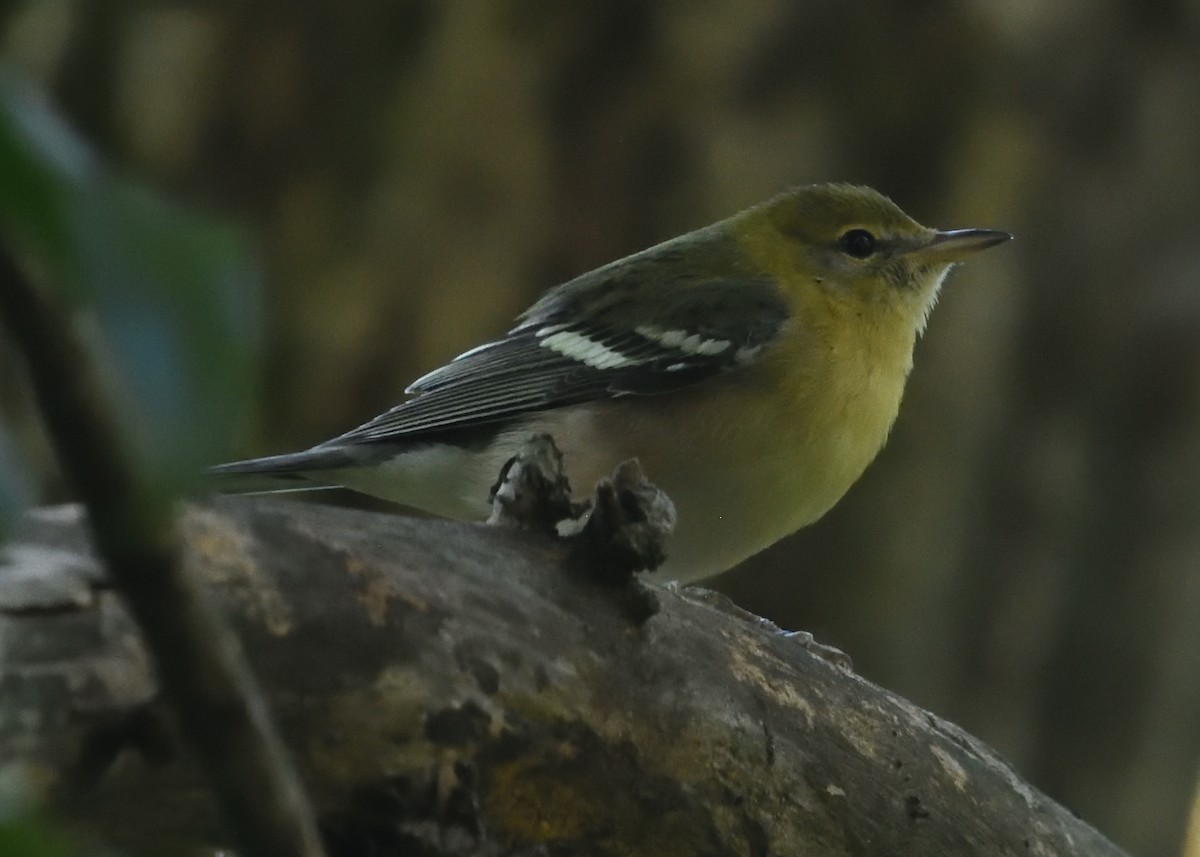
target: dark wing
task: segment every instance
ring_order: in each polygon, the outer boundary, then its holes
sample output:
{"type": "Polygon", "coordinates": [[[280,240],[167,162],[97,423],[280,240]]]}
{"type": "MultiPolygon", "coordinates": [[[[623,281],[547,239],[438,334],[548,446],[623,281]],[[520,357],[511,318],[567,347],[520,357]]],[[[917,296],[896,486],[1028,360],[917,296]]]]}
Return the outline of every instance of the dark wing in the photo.
{"type": "Polygon", "coordinates": [[[523,316],[520,324],[501,339],[473,349],[410,385],[413,398],[321,447],[397,439],[507,420],[520,414],[613,397],[666,393],[754,361],[778,334],[788,318],[788,307],[770,278],[686,273],[679,268],[707,248],[669,243],[589,273],[548,293],[523,316]],[[639,322],[648,289],[661,290],[664,310],[657,325],[639,322]]]}

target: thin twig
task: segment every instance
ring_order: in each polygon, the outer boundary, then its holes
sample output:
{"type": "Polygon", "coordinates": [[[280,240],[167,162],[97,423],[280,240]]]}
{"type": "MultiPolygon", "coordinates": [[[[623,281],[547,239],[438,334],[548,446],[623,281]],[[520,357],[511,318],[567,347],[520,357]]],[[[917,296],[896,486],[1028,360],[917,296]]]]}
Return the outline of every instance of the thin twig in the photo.
{"type": "Polygon", "coordinates": [[[198,752],[237,843],[245,857],[318,857],[323,853],[313,813],[236,640],[182,570],[173,507],[151,492],[133,466],[106,388],[65,307],[26,275],[7,247],[0,246],[0,315],[22,353],[49,432],[64,470],[87,508],[97,550],[127,600],[153,654],[161,684],[176,712],[183,731],[198,752]]]}

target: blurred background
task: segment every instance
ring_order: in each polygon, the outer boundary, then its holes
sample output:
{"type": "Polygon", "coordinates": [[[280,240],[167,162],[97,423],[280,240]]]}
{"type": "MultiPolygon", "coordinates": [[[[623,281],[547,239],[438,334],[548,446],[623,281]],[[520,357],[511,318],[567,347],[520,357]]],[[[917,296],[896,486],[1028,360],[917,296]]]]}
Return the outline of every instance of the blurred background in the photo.
{"type": "MultiPolygon", "coordinates": [[[[872,184],[928,225],[1004,227],[1019,238],[953,274],[919,350],[907,398],[889,446],[845,500],[823,520],[717,581],[740,604],[846,650],[861,673],[985,738],[1033,782],[1139,856],[1200,855],[1200,820],[1186,833],[1200,768],[1200,5],[1194,0],[1093,0],[1087,3],[728,0],[507,0],[284,3],[36,0],[0,10],[0,52],[49,90],[75,126],[119,167],[184,203],[239,219],[257,235],[268,285],[268,362],[256,430],[239,440],[242,455],[301,449],[394,405],[409,380],[501,330],[541,291],[575,274],[732,213],[794,183],[836,180],[872,184]]],[[[0,347],[0,409],[26,445],[48,502],[66,496],[9,355],[0,347]]]]}

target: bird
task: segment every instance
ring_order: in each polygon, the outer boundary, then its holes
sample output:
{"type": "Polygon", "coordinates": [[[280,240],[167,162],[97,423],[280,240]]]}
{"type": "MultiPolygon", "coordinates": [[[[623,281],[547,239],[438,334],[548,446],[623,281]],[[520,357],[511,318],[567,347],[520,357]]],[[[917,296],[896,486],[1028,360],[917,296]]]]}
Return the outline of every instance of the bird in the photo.
{"type": "Polygon", "coordinates": [[[560,449],[573,488],[588,490],[624,460],[637,458],[650,479],[674,502],[679,520],[655,579],[689,583],[721,573],[822,516],[848,491],[883,447],[898,413],[914,351],[949,270],[968,256],[1011,239],[1007,232],[982,227],[941,231],[920,225],[887,197],[868,187],[844,183],[796,186],[722,221],[671,239],[583,274],[550,290],[519,317],[515,327],[412,382],[403,402],[357,427],[306,450],[219,465],[211,470],[234,491],[342,487],[445,517],[484,520],[489,514],[488,494],[502,467],[532,434],[549,434],[560,449]]]}

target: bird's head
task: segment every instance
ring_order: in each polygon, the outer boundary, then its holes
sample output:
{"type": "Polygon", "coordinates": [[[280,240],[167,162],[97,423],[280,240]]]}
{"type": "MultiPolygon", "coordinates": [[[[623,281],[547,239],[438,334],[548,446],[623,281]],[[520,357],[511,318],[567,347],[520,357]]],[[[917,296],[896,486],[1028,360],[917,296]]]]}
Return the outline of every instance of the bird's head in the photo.
{"type": "Polygon", "coordinates": [[[971,254],[1012,238],[1007,232],[980,228],[940,231],[920,225],[885,196],[868,187],[839,184],[799,186],[746,213],[738,232],[767,252],[786,274],[809,284],[838,302],[891,314],[900,313],[919,333],[936,301],[942,281],[951,267],[971,254]]]}

